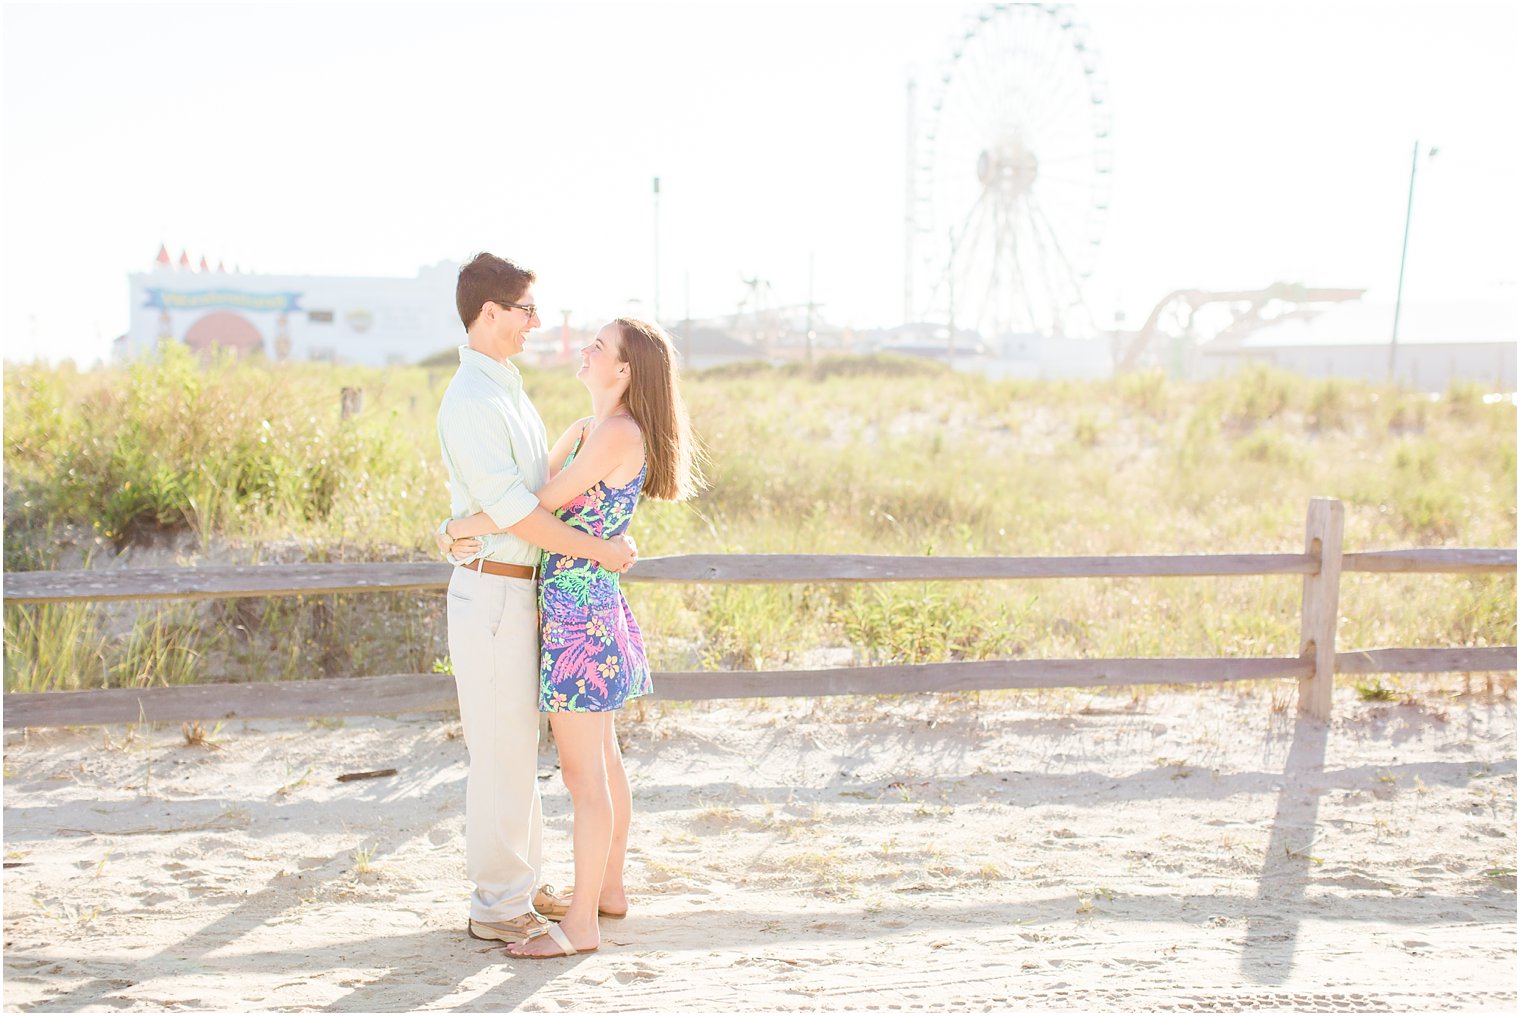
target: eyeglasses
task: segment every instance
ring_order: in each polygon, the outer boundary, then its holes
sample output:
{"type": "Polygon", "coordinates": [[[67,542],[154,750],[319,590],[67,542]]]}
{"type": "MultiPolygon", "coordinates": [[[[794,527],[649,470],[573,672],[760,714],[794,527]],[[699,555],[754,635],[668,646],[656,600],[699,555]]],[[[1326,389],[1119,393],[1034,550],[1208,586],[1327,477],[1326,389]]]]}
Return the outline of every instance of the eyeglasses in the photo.
{"type": "Polygon", "coordinates": [[[504,307],[520,309],[524,310],[529,318],[533,317],[537,314],[536,305],[531,304],[526,305],[508,302],[493,301],[504,307]]]}

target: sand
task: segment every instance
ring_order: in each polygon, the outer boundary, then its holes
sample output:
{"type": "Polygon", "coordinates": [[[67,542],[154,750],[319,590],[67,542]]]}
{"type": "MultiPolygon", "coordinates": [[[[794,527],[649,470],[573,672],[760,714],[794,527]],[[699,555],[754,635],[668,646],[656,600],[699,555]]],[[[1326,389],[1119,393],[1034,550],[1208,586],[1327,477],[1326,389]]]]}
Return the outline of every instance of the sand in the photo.
{"type": "MultiPolygon", "coordinates": [[[[629,919],[605,922],[597,954],[530,964],[464,935],[463,822],[465,751],[456,719],[434,715],[318,722],[231,722],[213,735],[217,748],[189,746],[177,728],[7,731],[5,746],[4,1006],[8,1010],[656,1011],[1094,1009],[1506,1010],[1515,1007],[1515,709],[1507,698],[1431,696],[1409,704],[1366,702],[1340,688],[1330,726],[1297,725],[1282,685],[1129,696],[1080,693],[762,701],[694,706],[654,703],[622,724],[635,798],[629,919]],[[338,783],[338,774],[387,767],[395,777],[338,783]]],[[[549,882],[569,880],[569,801],[548,748],[541,754],[549,882]]]]}

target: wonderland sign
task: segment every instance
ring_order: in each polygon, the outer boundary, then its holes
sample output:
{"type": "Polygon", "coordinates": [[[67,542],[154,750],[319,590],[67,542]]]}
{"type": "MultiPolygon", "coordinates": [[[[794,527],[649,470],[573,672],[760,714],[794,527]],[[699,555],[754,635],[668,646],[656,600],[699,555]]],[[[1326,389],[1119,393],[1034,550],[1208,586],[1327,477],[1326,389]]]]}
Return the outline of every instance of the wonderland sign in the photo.
{"type": "Polygon", "coordinates": [[[148,288],[144,307],[165,310],[196,309],[214,307],[230,307],[252,311],[285,312],[301,310],[298,303],[302,294],[295,292],[267,293],[252,293],[225,289],[193,291],[170,291],[159,288],[148,288]]]}

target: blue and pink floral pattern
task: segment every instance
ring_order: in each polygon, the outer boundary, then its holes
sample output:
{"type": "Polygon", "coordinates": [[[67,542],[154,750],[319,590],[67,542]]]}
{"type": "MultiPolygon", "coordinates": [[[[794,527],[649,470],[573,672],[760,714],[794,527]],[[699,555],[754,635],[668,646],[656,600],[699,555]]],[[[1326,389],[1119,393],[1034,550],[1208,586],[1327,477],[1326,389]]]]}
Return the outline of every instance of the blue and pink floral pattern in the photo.
{"type": "MultiPolygon", "coordinates": [[[[591,560],[544,552],[540,572],[539,597],[541,633],[540,712],[573,711],[596,712],[620,709],[627,700],[652,692],[652,684],[641,632],[620,587],[620,574],[603,569],[591,560]]],[[[602,481],[561,507],[555,514],[568,525],[603,539],[624,533],[631,522],[647,470],[647,461],[636,478],[621,487],[609,487],[602,481]]],[[[561,468],[569,465],[580,447],[583,434],[561,468]]]]}

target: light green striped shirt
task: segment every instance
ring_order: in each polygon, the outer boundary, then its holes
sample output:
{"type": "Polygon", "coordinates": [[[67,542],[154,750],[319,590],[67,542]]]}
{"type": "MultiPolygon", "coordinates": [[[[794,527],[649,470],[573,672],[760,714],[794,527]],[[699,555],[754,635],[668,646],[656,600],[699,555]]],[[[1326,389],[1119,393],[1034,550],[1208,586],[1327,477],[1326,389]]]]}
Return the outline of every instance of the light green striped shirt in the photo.
{"type": "MultiPolygon", "coordinates": [[[[522,375],[512,363],[498,361],[465,345],[459,346],[460,366],[444,394],[437,417],[439,437],[448,474],[452,517],[462,518],[484,510],[499,527],[510,527],[528,516],[540,505],[535,492],[547,482],[548,466],[547,436],[542,419],[523,390],[522,375]]],[[[540,559],[540,548],[508,533],[483,536],[480,557],[502,563],[536,566],[540,559]]]]}

